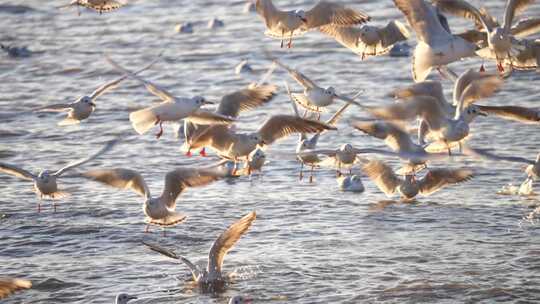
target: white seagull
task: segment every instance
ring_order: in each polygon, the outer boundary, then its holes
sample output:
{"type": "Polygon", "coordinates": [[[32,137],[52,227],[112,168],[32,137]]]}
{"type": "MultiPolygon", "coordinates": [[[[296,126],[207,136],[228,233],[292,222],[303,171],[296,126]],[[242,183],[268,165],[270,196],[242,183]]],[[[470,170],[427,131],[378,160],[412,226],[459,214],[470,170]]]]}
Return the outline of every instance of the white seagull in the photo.
{"type": "Polygon", "coordinates": [[[300,36],[310,30],[318,28],[325,25],[350,26],[364,23],[370,20],[369,16],[363,12],[348,8],[340,4],[324,1],[319,1],[317,5],[307,11],[302,10],[282,11],[276,8],[271,0],[256,0],[256,11],[264,21],[267,29],[264,35],[281,40],[281,47],[283,47],[284,39],[289,38],[288,48],[292,48],[292,41],[293,37],[300,36]]]}
{"type": "Polygon", "coordinates": [[[125,293],[121,293],[117,295],[115,301],[116,304],[127,304],[129,301],[134,300],[139,298],[136,296],[130,295],[125,293]]]}
{"type": "Polygon", "coordinates": [[[234,223],[218,237],[211,247],[208,257],[208,263],[205,269],[201,269],[193,263],[183,256],[177,255],[174,251],[166,249],[154,244],[143,243],[151,249],[168,257],[182,261],[188,267],[192,274],[194,281],[202,288],[206,290],[219,290],[223,288],[227,282],[228,276],[223,274],[222,269],[224,259],[227,253],[250,227],[256,218],[256,214],[254,210],[234,223]]]}
{"type": "MultiPolygon", "coordinates": [[[[48,170],[43,170],[36,174],[34,174],[26,170],[16,166],[0,162],[0,172],[7,173],[25,180],[33,181],[35,193],[40,195],[40,200],[38,203],[38,212],[41,212],[41,199],[44,197],[49,197],[53,199],[59,199],[68,196],[69,194],[59,189],[57,183],[57,179],[61,177],[65,172],[89,162],[97,158],[112,149],[113,147],[119,140],[115,139],[106,143],[104,147],[94,154],[86,158],[69,164],[55,172],[48,170]]],[[[53,201],[54,212],[56,212],[56,202],[53,201]]]]}
{"type": "Polygon", "coordinates": [[[147,233],[150,225],[156,225],[164,228],[176,225],[180,223],[186,219],[186,215],[175,211],[176,207],[176,200],[187,188],[204,186],[223,177],[223,173],[213,169],[193,168],[188,167],[177,169],[170,171],[166,174],[163,190],[160,196],[153,198],[144,179],[140,173],[133,170],[120,168],[110,169],[100,169],[84,172],[80,176],[117,188],[124,189],[130,189],[136,193],[144,197],[143,211],[146,216],[147,223],[145,231],[147,233]]]}
{"type": "MultiPolygon", "coordinates": [[[[115,88],[124,80],[129,76],[124,75],[120,77],[104,84],[99,87],[89,95],[82,96],[74,102],[67,104],[55,104],[42,107],[35,109],[36,112],[61,112],[68,111],[67,116],[64,120],[58,123],[59,126],[70,125],[79,123],[83,120],[88,118],[94,111],[96,107],[95,101],[103,94],[115,88]]],[[[158,58],[153,62],[139,70],[132,73],[136,75],[148,69],[157,62],[158,58]]]]}
{"type": "Polygon", "coordinates": [[[358,192],[359,193],[364,192],[365,189],[360,176],[358,175],[352,175],[350,176],[341,176],[337,178],[337,181],[339,186],[342,191],[354,192],[358,192]]]}
{"type": "MultiPolygon", "coordinates": [[[[116,10],[126,5],[127,5],[127,0],[73,0],[68,4],[58,8],[66,8],[74,6],[87,8],[92,9],[96,11],[100,14],[104,12],[108,12],[116,10]]],[[[81,11],[78,11],[79,16],[81,11]]]]}
{"type": "Polygon", "coordinates": [[[163,133],[162,123],[168,121],[178,121],[182,119],[187,119],[198,124],[228,124],[232,122],[232,118],[207,111],[201,110],[200,107],[206,104],[212,104],[203,97],[197,96],[190,98],[179,98],[174,96],[170,93],[154,84],[139,77],[128,71],[120,66],[110,58],[106,57],[108,62],[114,67],[130,77],[144,84],[148,91],[161,99],[162,102],[154,106],[133,112],[129,116],[135,130],[140,134],[144,134],[154,126],[159,124],[160,130],[156,135],[158,139],[163,133]]]}

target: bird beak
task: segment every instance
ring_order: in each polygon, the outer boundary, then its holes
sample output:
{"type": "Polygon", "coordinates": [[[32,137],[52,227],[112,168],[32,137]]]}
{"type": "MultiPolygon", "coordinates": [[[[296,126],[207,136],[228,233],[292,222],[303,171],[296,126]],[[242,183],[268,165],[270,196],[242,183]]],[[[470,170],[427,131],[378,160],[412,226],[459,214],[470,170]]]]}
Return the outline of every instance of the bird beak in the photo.
{"type": "Polygon", "coordinates": [[[135,300],[139,298],[136,296],[128,296],[128,300],[135,300]]]}
{"type": "Polygon", "coordinates": [[[307,23],[309,21],[305,18],[300,18],[303,23],[307,23]]]}
{"type": "Polygon", "coordinates": [[[89,103],[92,107],[96,107],[96,104],[92,102],[89,103]]]}
{"type": "Polygon", "coordinates": [[[203,104],[209,104],[213,105],[215,103],[207,100],[204,100],[203,104]]]}
{"type": "Polygon", "coordinates": [[[488,115],[486,112],[480,111],[478,112],[480,116],[482,116],[487,117],[488,115]]]}

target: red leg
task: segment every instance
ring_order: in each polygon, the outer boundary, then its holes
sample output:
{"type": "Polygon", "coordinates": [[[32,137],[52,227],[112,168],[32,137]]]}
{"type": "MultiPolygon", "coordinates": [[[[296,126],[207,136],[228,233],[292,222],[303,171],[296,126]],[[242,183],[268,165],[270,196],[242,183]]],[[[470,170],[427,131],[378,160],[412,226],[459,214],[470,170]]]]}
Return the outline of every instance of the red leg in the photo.
{"type": "Polygon", "coordinates": [[[191,157],[192,155],[191,150],[188,150],[185,154],[186,156],[191,157]]]}
{"type": "Polygon", "coordinates": [[[292,42],[293,32],[295,31],[291,31],[288,44],[288,46],[289,50],[292,46],[292,42]]]}
{"type": "Polygon", "coordinates": [[[301,166],[299,176],[299,180],[300,182],[303,178],[303,166],[304,166],[303,162],[301,162],[301,166]]]}
{"type": "Polygon", "coordinates": [[[311,166],[310,174],[309,183],[313,183],[313,178],[314,166],[311,166]]]}
{"type": "Polygon", "coordinates": [[[479,72],[485,72],[486,70],[483,63],[482,62],[481,68],[480,66],[479,72]]]}
{"type": "Polygon", "coordinates": [[[505,71],[504,67],[501,62],[498,62],[497,65],[498,70],[501,74],[502,73],[505,71]]]}
{"type": "Polygon", "coordinates": [[[147,224],[145,228],[144,233],[149,233],[149,225],[147,224]]]}
{"type": "Polygon", "coordinates": [[[284,39],[283,38],[284,34],[284,30],[282,30],[282,32],[281,43],[280,48],[283,48],[284,44],[284,39]]]}
{"type": "Polygon", "coordinates": [[[207,156],[204,146],[199,152],[200,156],[206,157],[207,156]]]}

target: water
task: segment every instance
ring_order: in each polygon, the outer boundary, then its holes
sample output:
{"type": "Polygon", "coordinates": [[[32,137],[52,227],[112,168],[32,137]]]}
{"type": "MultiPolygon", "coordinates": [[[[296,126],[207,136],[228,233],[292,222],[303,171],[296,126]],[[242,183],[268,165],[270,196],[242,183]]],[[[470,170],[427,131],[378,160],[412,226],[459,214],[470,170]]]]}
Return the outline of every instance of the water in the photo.
{"type": "MultiPolygon", "coordinates": [[[[538,197],[501,196],[495,193],[508,183],[519,184],[525,176],[519,165],[469,160],[449,162],[450,167],[472,166],[477,175],[471,182],[447,188],[412,205],[394,205],[383,208],[377,203],[387,198],[364,177],[365,194],[339,192],[332,170],[318,170],[313,185],[297,181],[299,164],[292,158],[279,156],[280,151],[294,151],[296,136],[271,146],[263,179],[217,182],[205,188],[188,190],[180,199],[177,208],[188,215],[187,222],[169,230],[166,238],[157,231],[145,236],[140,196],[127,191],[118,191],[93,183],[64,178],[60,185],[73,193],[54,214],[48,202],[40,215],[36,211],[36,197],[29,183],[0,174],[0,240],[0,275],[30,278],[35,288],[12,297],[4,303],[111,303],[118,292],[136,293],[142,298],[134,303],[226,303],[229,296],[247,294],[257,303],[334,303],[503,302],[526,303],[540,300],[539,226],[522,220],[538,205],[538,197]],[[143,247],[141,240],[156,242],[194,260],[204,262],[212,241],[231,223],[253,209],[259,218],[225,259],[225,271],[239,270],[242,277],[222,294],[203,294],[189,286],[190,277],[186,268],[143,247]]],[[[17,1],[37,10],[23,15],[0,13],[0,39],[39,52],[30,58],[13,59],[0,55],[0,160],[32,170],[53,169],[86,155],[118,133],[134,134],[128,120],[128,112],[150,104],[156,99],[131,80],[97,100],[97,111],[79,126],[57,127],[60,116],[53,114],[11,116],[40,105],[71,101],[117,75],[103,59],[103,52],[132,69],[143,66],[164,49],[164,59],[143,75],[180,96],[203,95],[216,102],[223,94],[245,87],[251,80],[234,74],[234,66],[246,57],[259,71],[268,67],[262,51],[266,48],[323,85],[331,85],[348,94],[363,88],[366,92],[358,101],[373,105],[392,102],[383,96],[391,89],[411,84],[410,58],[378,57],[364,61],[315,31],[295,41],[293,51],[279,50],[279,42],[262,36],[263,24],[254,14],[242,14],[243,1],[139,1],[115,13],[99,15],[86,11],[78,18],[76,10],[58,11],[53,8],[68,1],[28,1],[17,1]],[[174,33],[176,23],[194,21],[194,35],[174,33]],[[214,31],[206,29],[206,22],[215,16],[224,20],[225,27],[214,31]]],[[[152,135],[134,136],[86,168],[125,167],[142,171],[154,194],[161,190],[164,174],[171,169],[191,164],[208,165],[217,158],[185,157],[179,150],[181,144],[168,127],[159,142],[152,135]]],[[[539,149],[540,135],[538,127],[490,118],[475,121],[470,146],[494,148],[501,153],[534,158],[539,149]]],[[[518,73],[506,82],[502,91],[485,102],[494,105],[538,106],[538,73],[518,73]]],[[[384,147],[382,142],[350,129],[348,122],[368,115],[352,106],[338,125],[339,131],[322,136],[320,148],[335,148],[348,141],[359,147],[384,147]]],[[[296,90],[300,89],[281,71],[275,73],[272,80],[281,86],[280,95],[267,106],[245,115],[241,129],[254,130],[268,114],[292,112],[281,81],[286,78],[296,90]]],[[[352,6],[369,12],[378,26],[402,15],[388,1],[350,1],[352,6]]],[[[484,4],[497,16],[502,16],[503,1],[473,1],[484,4]]],[[[479,67],[480,60],[468,60],[451,65],[460,73],[470,66],[479,67]]],[[[456,31],[470,23],[453,17],[450,21],[456,31]]],[[[538,17],[540,6],[535,4],[526,14],[538,17]]],[[[450,94],[451,84],[445,80],[444,87],[450,94]]],[[[309,7],[310,0],[295,5],[309,7]]],[[[293,1],[278,1],[282,7],[293,1]]]]}

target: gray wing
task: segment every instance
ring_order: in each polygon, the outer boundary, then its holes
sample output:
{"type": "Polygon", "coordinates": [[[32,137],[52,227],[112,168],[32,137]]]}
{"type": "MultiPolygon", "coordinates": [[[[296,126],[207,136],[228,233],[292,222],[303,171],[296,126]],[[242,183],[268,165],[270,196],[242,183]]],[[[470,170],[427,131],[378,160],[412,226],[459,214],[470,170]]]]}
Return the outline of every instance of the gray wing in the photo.
{"type": "Polygon", "coordinates": [[[116,188],[123,189],[130,189],[142,196],[149,198],[150,194],[148,187],[143,178],[137,171],[126,169],[120,168],[115,169],[101,169],[88,171],[81,174],[81,176],[91,180],[99,182],[116,188]]]}
{"type": "Polygon", "coordinates": [[[365,23],[371,19],[366,13],[349,8],[337,3],[321,1],[310,10],[306,12],[307,23],[305,25],[308,29],[315,28],[330,24],[342,26],[348,26],[365,23]]]}
{"type": "Polygon", "coordinates": [[[276,64],[281,67],[288,71],[289,75],[299,83],[305,89],[309,89],[318,88],[318,87],[315,83],[302,73],[300,71],[293,69],[277,60],[278,59],[273,59],[276,64]]]}
{"type": "Polygon", "coordinates": [[[224,96],[221,101],[216,112],[222,115],[236,118],[241,112],[248,111],[267,103],[274,97],[277,87],[273,85],[262,85],[254,88],[243,89],[224,96]]]}
{"type": "Polygon", "coordinates": [[[504,21],[502,26],[503,28],[506,33],[510,33],[511,28],[513,20],[514,20],[515,16],[521,13],[529,6],[535,2],[535,0],[508,0],[504,15],[504,21]]]}
{"type": "Polygon", "coordinates": [[[519,38],[523,38],[532,35],[537,34],[540,30],[540,18],[527,18],[529,19],[520,20],[516,25],[511,28],[511,34],[519,38]]]}
{"type": "Polygon", "coordinates": [[[167,249],[156,244],[152,244],[142,241],[142,243],[152,250],[170,258],[179,260],[183,262],[190,270],[195,281],[199,278],[201,273],[197,266],[190,261],[186,258],[182,256],[177,255],[174,251],[167,249]]]}
{"type": "Polygon", "coordinates": [[[444,12],[457,16],[472,20],[477,24],[481,24],[486,31],[490,32],[493,30],[492,23],[487,21],[485,15],[480,12],[477,8],[473,6],[465,0],[433,0],[432,2],[440,9],[444,12]]]}
{"type": "Polygon", "coordinates": [[[66,171],[91,161],[99,157],[105,153],[111,150],[119,141],[117,138],[106,143],[99,151],[92,155],[84,159],[71,163],[57,171],[53,175],[59,177],[66,171]]]}
{"type": "Polygon", "coordinates": [[[287,19],[287,13],[279,10],[275,7],[271,0],[256,0],[256,9],[257,13],[264,21],[267,28],[271,30],[281,21],[287,19]]]}
{"type": "Polygon", "coordinates": [[[256,218],[256,212],[253,211],[243,217],[230,226],[225,232],[223,232],[213,244],[210,250],[207,269],[208,273],[221,274],[222,267],[224,258],[227,253],[250,227],[256,218]]]}
{"type": "Polygon", "coordinates": [[[176,98],[171,93],[164,89],[136,75],[122,67],[106,55],[105,58],[114,68],[145,85],[146,89],[151,93],[163,100],[163,101],[168,102],[172,101],[176,98]]]}
{"type": "Polygon", "coordinates": [[[432,169],[434,170],[429,170],[425,177],[419,182],[419,190],[421,194],[426,195],[432,194],[447,185],[460,183],[472,179],[474,175],[472,170],[468,169],[432,169]]]}
{"type": "Polygon", "coordinates": [[[402,182],[397,176],[392,169],[381,161],[371,161],[363,166],[363,172],[376,184],[378,188],[388,196],[394,194],[397,188],[402,182]]]}
{"type": "Polygon", "coordinates": [[[432,45],[436,39],[442,39],[451,35],[444,29],[439,20],[434,7],[423,0],[393,0],[396,6],[405,16],[410,26],[415,32],[419,40],[426,42],[428,45],[432,45]]]}
{"type": "Polygon", "coordinates": [[[275,115],[268,119],[258,131],[262,138],[262,139],[267,145],[272,143],[278,139],[282,138],[294,133],[317,133],[326,130],[336,130],[336,128],[321,122],[305,119],[292,115],[275,115]]]}
{"type": "Polygon", "coordinates": [[[459,105],[458,111],[460,111],[479,99],[486,98],[494,94],[503,84],[503,80],[498,75],[494,74],[477,72],[471,69],[462,74],[456,81],[454,89],[454,103],[459,105]]]}
{"type": "Polygon", "coordinates": [[[207,185],[223,177],[223,173],[212,169],[204,169],[188,168],[190,167],[173,170],[167,173],[165,179],[165,185],[161,195],[160,200],[166,202],[167,208],[174,208],[176,199],[183,191],[189,187],[199,187],[207,185]]]}
{"type": "Polygon", "coordinates": [[[536,109],[516,106],[484,106],[478,105],[477,107],[482,111],[487,113],[496,115],[502,118],[526,123],[540,123],[540,111],[536,109]]]}
{"type": "MultiPolygon", "coordinates": [[[[124,74],[124,75],[116,79],[106,83],[97,88],[90,96],[93,102],[94,101],[100,96],[106,92],[116,87],[117,85],[128,77],[128,74],[124,74]]],[[[159,57],[153,61],[149,64],[142,68],[132,73],[134,75],[136,75],[146,70],[152,66],[158,61],[159,57]]]]}
{"type": "Polygon", "coordinates": [[[0,172],[3,172],[20,178],[26,180],[32,181],[37,178],[37,176],[22,168],[4,163],[0,162],[0,172]]]}

